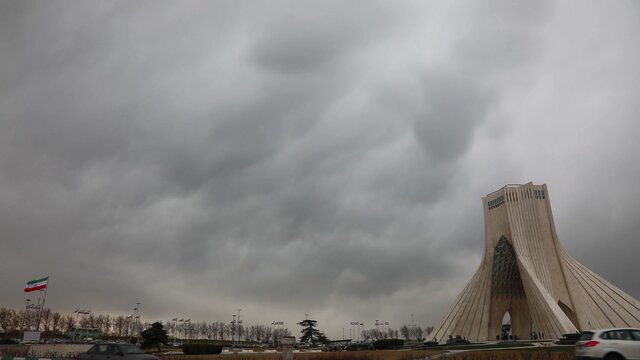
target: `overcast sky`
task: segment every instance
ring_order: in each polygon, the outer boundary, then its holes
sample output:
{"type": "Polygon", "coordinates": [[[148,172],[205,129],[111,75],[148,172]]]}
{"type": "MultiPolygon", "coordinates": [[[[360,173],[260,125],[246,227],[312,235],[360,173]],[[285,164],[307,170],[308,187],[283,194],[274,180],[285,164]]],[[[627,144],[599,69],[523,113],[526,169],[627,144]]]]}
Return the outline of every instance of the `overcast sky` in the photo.
{"type": "Polygon", "coordinates": [[[46,304],[56,311],[71,312],[77,308],[113,314],[129,314],[136,302],[142,302],[142,321],[166,320],[176,316],[201,321],[230,321],[239,307],[246,325],[283,320],[292,331],[307,312],[330,337],[339,338],[350,321],[388,321],[397,328],[414,316],[419,326],[435,325],[479,265],[484,239],[481,197],[509,183],[548,183],[559,239],[572,256],[636,298],[640,298],[638,275],[640,220],[640,3],[636,1],[272,1],[0,1],[0,306],[24,307],[26,281],[46,275],[52,276],[46,304]]]}

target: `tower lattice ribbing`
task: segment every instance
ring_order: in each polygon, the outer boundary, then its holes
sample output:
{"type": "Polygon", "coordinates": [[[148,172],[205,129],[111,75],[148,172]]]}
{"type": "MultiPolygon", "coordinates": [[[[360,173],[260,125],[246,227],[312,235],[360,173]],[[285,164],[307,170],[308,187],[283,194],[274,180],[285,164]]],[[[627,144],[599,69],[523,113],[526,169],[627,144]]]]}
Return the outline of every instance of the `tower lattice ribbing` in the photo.
{"type": "Polygon", "coordinates": [[[640,327],[640,302],[608,282],[569,256],[559,243],[552,214],[547,186],[529,183],[524,185],[508,185],[482,199],[485,219],[485,247],[483,259],[475,274],[430,336],[441,342],[450,337],[461,336],[473,341],[495,340],[502,332],[502,321],[507,311],[511,318],[511,335],[519,339],[529,339],[533,336],[550,339],[559,338],[564,334],[590,329],[612,327],[640,327]]]}

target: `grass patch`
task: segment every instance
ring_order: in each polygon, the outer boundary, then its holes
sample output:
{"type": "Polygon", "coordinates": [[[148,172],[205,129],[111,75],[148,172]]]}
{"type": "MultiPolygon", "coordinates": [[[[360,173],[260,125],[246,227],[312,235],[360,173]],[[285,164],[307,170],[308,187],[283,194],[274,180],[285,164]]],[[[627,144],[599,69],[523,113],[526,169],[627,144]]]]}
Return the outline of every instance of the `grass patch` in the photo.
{"type": "Polygon", "coordinates": [[[522,342],[524,343],[512,342],[507,343],[482,344],[455,345],[448,346],[447,345],[441,346],[436,347],[436,349],[449,350],[466,350],[489,349],[497,349],[519,347],[533,347],[533,343],[522,342]]]}
{"type": "Polygon", "coordinates": [[[529,349],[525,351],[504,350],[494,351],[488,351],[466,352],[455,354],[447,358],[447,360],[575,360],[574,352],[562,351],[544,351],[544,349],[533,351],[529,349]]]}
{"type": "Polygon", "coordinates": [[[547,346],[533,347],[529,349],[523,349],[523,351],[532,352],[568,352],[573,353],[575,349],[575,346],[570,346],[564,345],[566,346],[558,345],[553,345],[551,346],[547,346]]]}
{"type": "MultiPolygon", "coordinates": [[[[408,351],[386,350],[378,350],[376,351],[347,351],[337,352],[305,353],[303,352],[294,354],[294,359],[299,360],[412,360],[419,359],[443,352],[439,350],[412,350],[408,351]]],[[[266,353],[255,353],[251,354],[232,354],[210,355],[161,355],[162,360],[282,360],[282,354],[266,353]]]]}

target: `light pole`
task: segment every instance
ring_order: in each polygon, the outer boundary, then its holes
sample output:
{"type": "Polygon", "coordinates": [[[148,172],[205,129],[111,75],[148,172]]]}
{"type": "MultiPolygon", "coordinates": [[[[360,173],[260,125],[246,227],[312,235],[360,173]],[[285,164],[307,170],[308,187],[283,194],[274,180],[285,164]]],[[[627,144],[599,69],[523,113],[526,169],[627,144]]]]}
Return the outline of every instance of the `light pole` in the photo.
{"type": "Polygon", "coordinates": [[[238,324],[238,343],[240,344],[241,342],[242,330],[241,326],[242,322],[240,318],[240,314],[242,310],[243,309],[237,309],[237,314],[238,314],[237,318],[238,324]]]}
{"type": "Polygon", "coordinates": [[[136,316],[137,324],[136,337],[139,337],[139,335],[141,331],[141,322],[140,318],[141,308],[141,303],[139,302],[136,303],[137,312],[136,316]]]}
{"type": "Polygon", "coordinates": [[[171,345],[175,346],[176,342],[176,330],[178,317],[171,319],[172,323],[172,330],[173,344],[171,345]]]}
{"type": "Polygon", "coordinates": [[[275,344],[275,332],[274,328],[275,324],[275,321],[271,323],[271,332],[273,339],[272,338],[272,343],[274,348],[276,347],[275,344]]]}
{"type": "Polygon", "coordinates": [[[83,334],[82,321],[83,323],[85,319],[85,315],[90,314],[92,310],[78,310],[74,311],[77,315],[76,316],[76,328],[74,328],[74,340],[75,338],[76,330],[78,326],[80,327],[80,331],[78,336],[78,340],[82,339],[83,334]],[[78,315],[81,315],[79,314],[83,315],[81,322],[81,323],[78,323],[78,315]]]}
{"type": "MultiPolygon", "coordinates": [[[[30,302],[31,300],[27,298],[26,301],[25,315],[28,315],[28,311],[30,307],[30,302]]],[[[26,325],[27,329],[31,330],[30,329],[30,317],[27,316],[28,323],[26,325]]]]}
{"type": "Polygon", "coordinates": [[[74,325],[73,342],[75,342],[76,338],[76,334],[78,326],[78,318],[80,311],[80,309],[76,309],[73,313],[77,314],[76,315],[76,317],[74,325]]]}
{"type": "Polygon", "coordinates": [[[351,325],[350,332],[350,338],[351,342],[353,342],[355,335],[355,325],[359,323],[360,322],[351,321],[350,324],[351,325]]]}
{"type": "Polygon", "coordinates": [[[190,318],[186,320],[184,320],[185,328],[186,342],[189,343],[189,339],[192,335],[191,326],[191,320],[190,318]],[[188,326],[185,324],[189,324],[188,326]]]}
{"type": "Polygon", "coordinates": [[[178,325],[178,331],[179,343],[182,344],[182,340],[181,335],[184,335],[184,332],[182,330],[184,326],[184,318],[182,318],[178,320],[178,322],[182,322],[182,326],[178,325]]]}
{"type": "Polygon", "coordinates": [[[236,345],[235,336],[236,330],[235,325],[236,327],[236,315],[234,314],[232,315],[233,319],[231,323],[232,343],[234,345],[236,345]]]}
{"type": "MultiPolygon", "coordinates": [[[[39,331],[39,320],[37,320],[39,317],[39,313],[41,309],[41,305],[32,304],[28,304],[28,309],[33,309],[34,311],[34,316],[33,316],[36,321],[35,331],[39,331]]],[[[27,311],[25,315],[27,318],[27,326],[30,331],[31,329],[32,321],[31,316],[27,311]]]]}
{"type": "Polygon", "coordinates": [[[134,309],[133,307],[133,314],[129,317],[132,319],[131,328],[131,342],[132,344],[135,339],[135,343],[138,343],[139,338],[140,326],[140,307],[141,303],[136,301],[134,309]]]}
{"type": "Polygon", "coordinates": [[[278,327],[273,331],[274,343],[274,348],[277,347],[277,343],[276,340],[280,338],[282,335],[284,323],[284,321],[275,321],[271,324],[278,327]]]}
{"type": "MultiPolygon", "coordinates": [[[[414,333],[416,333],[414,319],[414,314],[410,314],[411,318],[411,331],[412,337],[417,335],[414,333]]],[[[412,341],[415,339],[411,339],[412,341]]]]}

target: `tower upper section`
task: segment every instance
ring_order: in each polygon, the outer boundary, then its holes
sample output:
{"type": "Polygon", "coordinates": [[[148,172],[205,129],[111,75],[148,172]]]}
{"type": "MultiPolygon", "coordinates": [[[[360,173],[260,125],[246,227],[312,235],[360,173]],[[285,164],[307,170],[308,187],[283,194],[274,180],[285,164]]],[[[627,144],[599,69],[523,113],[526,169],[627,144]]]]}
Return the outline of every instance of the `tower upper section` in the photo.
{"type": "Polygon", "coordinates": [[[487,246],[494,247],[502,235],[512,240],[519,235],[534,225],[543,225],[549,232],[549,237],[553,239],[555,232],[547,188],[546,184],[537,185],[530,182],[526,184],[511,184],[489,194],[482,198],[484,212],[487,246]]]}
{"type": "Polygon", "coordinates": [[[557,237],[546,184],[536,185],[530,182],[526,184],[510,184],[482,198],[485,218],[485,226],[486,256],[493,258],[496,245],[503,235],[508,239],[524,262],[529,263],[538,278],[549,293],[568,301],[568,295],[564,290],[565,286],[563,282],[554,282],[551,278],[552,274],[562,274],[559,259],[562,250],[557,237]]]}

